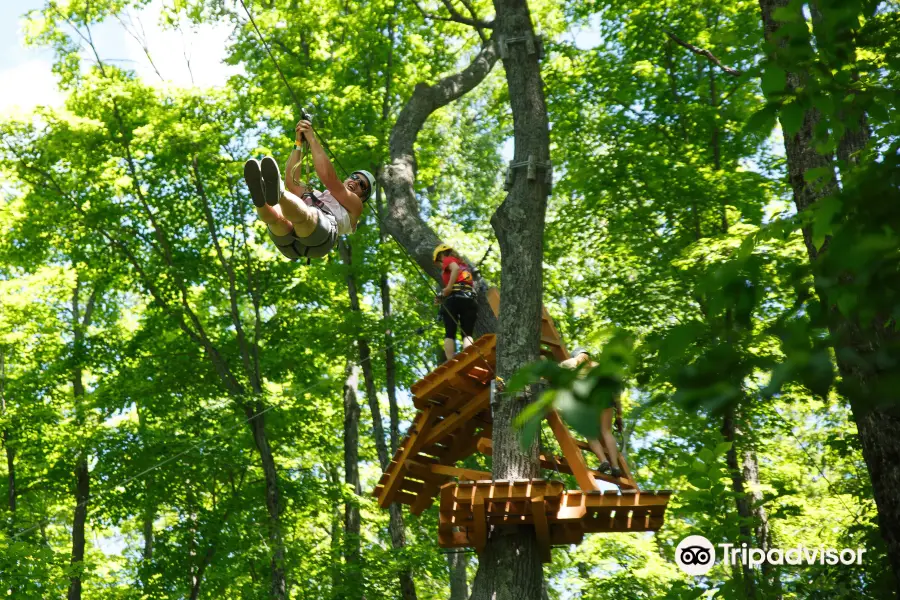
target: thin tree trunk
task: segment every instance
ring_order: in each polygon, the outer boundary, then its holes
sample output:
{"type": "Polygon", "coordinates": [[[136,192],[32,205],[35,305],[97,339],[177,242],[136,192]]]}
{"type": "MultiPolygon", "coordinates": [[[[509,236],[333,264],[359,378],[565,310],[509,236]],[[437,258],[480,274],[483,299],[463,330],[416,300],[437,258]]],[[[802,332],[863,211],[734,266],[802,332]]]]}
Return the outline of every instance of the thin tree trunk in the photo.
{"type": "MultiPolygon", "coordinates": [[[[390,454],[395,453],[399,445],[399,408],[396,395],[396,365],[395,352],[393,346],[393,333],[390,327],[392,322],[391,295],[390,283],[386,271],[381,271],[379,285],[382,304],[382,315],[385,326],[385,361],[386,385],[389,404],[389,410],[390,454]]],[[[387,241],[384,230],[380,223],[384,214],[382,207],[382,187],[379,183],[376,187],[376,210],[380,216],[378,228],[380,244],[383,248],[387,241]]]]}
{"type": "MultiPolygon", "coordinates": [[[[360,409],[357,399],[357,393],[359,374],[359,367],[348,363],[343,391],[343,400],[344,418],[343,425],[344,447],[344,463],[345,483],[350,485],[357,497],[361,495],[358,465],[359,460],[358,449],[358,438],[360,409]]],[[[346,502],[344,518],[344,554],[346,567],[345,578],[350,598],[362,598],[360,554],[360,540],[361,526],[358,502],[354,500],[346,502]]]]}
{"type": "MultiPolygon", "coordinates": [[[[391,315],[391,291],[387,272],[383,269],[380,273],[380,291],[382,302],[382,311],[384,323],[388,326],[385,330],[385,354],[386,384],[390,410],[390,448],[391,454],[395,453],[399,444],[399,411],[396,396],[396,376],[395,353],[393,346],[393,333],[390,328],[392,322],[391,315]]],[[[389,46],[385,74],[385,93],[382,105],[381,123],[383,127],[387,124],[390,114],[392,91],[394,43],[395,37],[394,19],[392,15],[388,20],[388,40],[389,46]]],[[[382,223],[385,217],[383,206],[382,168],[375,171],[378,173],[375,199],[378,218],[378,230],[380,247],[385,247],[387,240],[382,223]]]]}
{"type": "MultiPolygon", "coordinates": [[[[367,400],[373,423],[373,434],[380,465],[383,471],[387,469],[390,461],[383,428],[383,422],[371,365],[371,350],[365,337],[359,336],[357,342],[364,379],[367,400]]],[[[352,247],[346,240],[340,240],[338,247],[342,260],[348,269],[347,280],[351,311],[360,313],[360,306],[357,286],[353,270],[352,247]]],[[[393,549],[402,548],[406,546],[405,531],[401,507],[396,503],[392,503],[389,508],[390,513],[389,530],[393,549]]],[[[416,600],[417,596],[411,569],[405,568],[399,572],[399,581],[403,600],[416,600]]]]}
{"type": "MultiPolygon", "coordinates": [[[[11,513],[15,513],[16,509],[15,457],[15,450],[10,444],[9,429],[5,427],[2,431],[2,441],[6,456],[7,466],[7,488],[8,486],[7,500],[8,508],[11,513]]],[[[0,417],[7,418],[7,405],[5,391],[6,376],[5,367],[5,352],[0,349],[0,417]]]]}
{"type": "MultiPolygon", "coordinates": [[[[881,318],[864,327],[831,309],[829,330],[836,342],[837,365],[842,379],[841,391],[847,397],[858,431],[864,457],[872,483],[874,497],[878,511],[880,531],[885,542],[896,585],[900,591],[900,435],[900,415],[897,410],[878,402],[884,399],[870,397],[872,390],[883,388],[878,380],[893,373],[876,366],[884,361],[880,356],[884,349],[897,343],[898,333],[896,328],[889,329],[881,318]],[[847,354],[856,357],[851,360],[845,358],[847,354]]],[[[818,112],[811,108],[806,113],[799,133],[784,136],[789,178],[798,212],[803,211],[819,200],[835,192],[837,184],[833,179],[821,187],[807,183],[803,176],[808,170],[819,167],[833,168],[832,156],[818,154],[813,143],[814,131],[819,119],[818,112]]],[[[769,41],[782,24],[773,18],[775,10],[787,6],[789,0],[759,0],[763,19],[765,36],[769,41]]],[[[845,136],[841,153],[850,160],[855,149],[864,145],[868,135],[864,114],[859,120],[858,134],[851,137],[845,136]]],[[[810,228],[803,229],[810,261],[814,264],[820,253],[827,250],[827,240],[822,249],[813,244],[810,228]]],[[[803,85],[806,74],[788,72],[787,81],[790,92],[803,85]]],[[[821,286],[816,287],[823,306],[832,307],[821,286]]],[[[779,50],[784,44],[800,42],[789,37],[778,43],[779,50]]]]}
{"type": "Polygon", "coordinates": [[[281,530],[280,515],[281,510],[277,471],[272,451],[265,433],[265,415],[260,413],[263,409],[262,404],[258,402],[253,405],[246,405],[245,412],[249,421],[254,440],[260,455],[266,486],[266,503],[269,516],[269,546],[272,550],[272,556],[270,564],[271,582],[271,592],[273,600],[284,600],[287,596],[286,580],[284,567],[285,553],[284,541],[281,530]]]}
{"type": "Polygon", "coordinates": [[[83,566],[85,547],[85,527],[87,515],[87,506],[90,492],[88,462],[83,450],[79,457],[75,472],[76,481],[74,518],[73,522],[71,563],[78,571],[71,578],[68,593],[68,600],[80,600],[82,591],[82,578],[80,571],[83,566]]]}
{"type": "Polygon", "coordinates": [[[197,600],[199,597],[201,586],[205,572],[213,557],[215,552],[215,547],[211,545],[207,549],[201,562],[196,571],[193,582],[191,587],[190,600],[197,600]]]}
{"type": "MultiPolygon", "coordinates": [[[[143,523],[142,528],[143,545],[142,552],[142,561],[149,563],[152,559],[153,553],[153,525],[155,518],[155,503],[151,501],[151,495],[154,488],[154,483],[153,472],[147,474],[146,480],[144,482],[144,492],[145,494],[142,518],[143,523]]],[[[146,439],[147,432],[145,419],[141,407],[141,402],[137,401],[135,405],[138,423],[138,429],[142,439],[146,439]]],[[[142,583],[146,588],[147,582],[146,577],[149,573],[145,571],[142,583]]]]}
{"type": "MultiPolygon", "coordinates": [[[[73,399],[76,425],[84,436],[87,420],[85,403],[86,395],[83,380],[83,365],[86,357],[85,340],[85,333],[90,326],[96,299],[99,292],[99,286],[95,285],[93,290],[85,305],[83,316],[81,312],[80,297],[82,285],[80,274],[76,274],[76,280],[72,298],[72,322],[73,334],[72,371],[73,399]]],[[[71,578],[68,593],[68,600],[80,600],[82,593],[82,574],[86,541],[85,532],[90,491],[90,478],[88,461],[89,448],[82,446],[77,449],[77,457],[74,471],[75,479],[75,504],[73,520],[71,562],[75,572],[71,578]]]]}
{"type": "Polygon", "coordinates": [[[467,574],[466,569],[468,561],[466,553],[459,551],[451,551],[446,554],[449,570],[450,592],[450,600],[466,600],[468,596],[467,574]]]}
{"type": "MultiPolygon", "coordinates": [[[[739,463],[737,447],[738,430],[735,421],[736,417],[734,406],[724,415],[721,431],[726,442],[733,444],[726,455],[726,461],[732,481],[732,488],[736,495],[735,502],[740,521],[739,529],[741,541],[752,547],[754,542],[751,528],[749,524],[753,518],[749,499],[746,491],[743,471],[739,463]]],[[[745,598],[753,599],[758,598],[755,577],[752,569],[747,563],[742,563],[742,578],[745,598]]]]}
{"type": "MultiPolygon", "coordinates": [[[[763,497],[759,489],[759,468],[756,452],[750,448],[745,448],[742,454],[743,480],[749,488],[747,494],[755,528],[756,546],[767,553],[771,546],[771,534],[767,512],[762,504],[763,497]]],[[[761,584],[763,598],[771,598],[775,600],[781,600],[782,592],[779,568],[764,561],[761,568],[762,574],[761,584]]]]}

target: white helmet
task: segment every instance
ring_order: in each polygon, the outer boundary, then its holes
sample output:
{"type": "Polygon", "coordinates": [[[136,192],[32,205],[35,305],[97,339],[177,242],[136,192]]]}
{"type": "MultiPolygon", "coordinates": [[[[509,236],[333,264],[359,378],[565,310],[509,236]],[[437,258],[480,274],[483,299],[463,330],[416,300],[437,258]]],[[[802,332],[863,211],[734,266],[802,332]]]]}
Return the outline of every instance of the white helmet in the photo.
{"type": "Polygon", "coordinates": [[[375,188],[376,182],[375,176],[367,170],[355,170],[351,175],[355,174],[359,174],[363,175],[366,179],[368,183],[368,192],[362,200],[365,201],[371,196],[375,188]]]}

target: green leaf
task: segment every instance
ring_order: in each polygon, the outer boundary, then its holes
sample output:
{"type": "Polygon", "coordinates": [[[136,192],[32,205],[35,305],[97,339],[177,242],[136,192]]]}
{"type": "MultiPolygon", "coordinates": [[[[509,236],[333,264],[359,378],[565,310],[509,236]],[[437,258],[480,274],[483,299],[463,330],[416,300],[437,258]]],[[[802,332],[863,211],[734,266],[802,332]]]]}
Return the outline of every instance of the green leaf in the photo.
{"type": "Polygon", "coordinates": [[[794,135],[799,131],[803,124],[804,117],[806,111],[802,105],[795,101],[783,104],[780,111],[780,120],[783,128],[786,135],[794,135]]]}
{"type": "Polygon", "coordinates": [[[768,136],[777,123],[778,107],[776,104],[769,104],[751,115],[745,125],[743,131],[744,135],[750,135],[754,134],[768,136]]]}
{"type": "Polygon", "coordinates": [[[774,96],[780,94],[785,90],[786,84],[786,71],[774,64],[768,64],[762,75],[761,86],[764,93],[767,97],[774,96]]]}
{"type": "Polygon", "coordinates": [[[724,456],[731,448],[733,444],[732,442],[724,442],[720,443],[715,447],[714,454],[718,457],[724,456]]]}
{"type": "Polygon", "coordinates": [[[702,475],[698,475],[694,474],[696,475],[691,475],[688,479],[689,483],[695,487],[701,490],[705,490],[709,489],[711,484],[707,476],[702,475]]]}
{"type": "Polygon", "coordinates": [[[787,5],[789,6],[782,6],[775,9],[772,14],[772,18],[776,21],[784,23],[802,21],[803,18],[801,13],[797,10],[795,6],[787,5]]]}

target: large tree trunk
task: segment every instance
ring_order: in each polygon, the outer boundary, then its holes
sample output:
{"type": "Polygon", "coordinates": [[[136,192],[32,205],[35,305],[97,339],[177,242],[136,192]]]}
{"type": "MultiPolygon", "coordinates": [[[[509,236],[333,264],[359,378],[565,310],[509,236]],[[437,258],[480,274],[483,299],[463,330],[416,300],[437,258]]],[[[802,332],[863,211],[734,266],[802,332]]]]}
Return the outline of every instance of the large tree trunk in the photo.
{"type": "MultiPolygon", "coordinates": [[[[493,68],[498,56],[497,46],[491,40],[487,40],[479,53],[466,68],[458,73],[444,78],[433,85],[417,84],[413,94],[402,110],[392,130],[390,141],[390,163],[384,167],[382,179],[388,200],[387,218],[383,219],[385,228],[404,248],[410,257],[429,275],[436,281],[440,283],[440,273],[432,261],[432,251],[440,241],[437,235],[422,219],[415,189],[417,166],[415,154],[415,141],[425,121],[433,112],[465,94],[479,84],[493,68]]],[[[484,295],[479,293],[476,335],[496,331],[497,321],[484,295]]]]}
{"type": "MultiPolygon", "coordinates": [[[[358,449],[358,437],[360,410],[357,398],[359,367],[348,363],[343,394],[344,421],[343,422],[345,483],[351,486],[357,497],[361,495],[358,464],[359,460],[358,449]]],[[[349,598],[362,598],[360,537],[361,526],[358,502],[354,500],[346,502],[344,518],[344,536],[345,580],[349,598]]]]}
{"type": "MultiPolygon", "coordinates": [[[[527,180],[525,168],[514,170],[513,183],[506,198],[491,219],[501,249],[501,269],[504,291],[501,295],[499,338],[497,350],[497,375],[506,381],[519,368],[539,358],[542,299],[542,268],[544,221],[549,188],[544,179],[545,170],[538,168],[536,180],[527,180]]],[[[527,2],[523,0],[495,0],[495,33],[504,39],[519,38],[523,41],[507,44],[504,65],[514,121],[514,162],[536,161],[538,165],[549,162],[549,129],[538,52],[530,52],[523,38],[534,35],[527,2]]],[[[472,592],[473,600],[541,600],[543,577],[538,546],[533,527],[518,527],[492,531],[481,557],[472,592]]],[[[502,395],[493,407],[493,476],[497,479],[526,479],[540,476],[537,438],[524,452],[513,425],[515,418],[530,400],[524,396],[513,397],[502,395]]]]}
{"type": "MultiPolygon", "coordinates": [[[[875,502],[878,510],[880,530],[885,543],[895,579],[900,591],[900,434],[900,415],[896,408],[876,404],[869,396],[869,390],[878,388],[879,378],[889,374],[873,366],[884,359],[876,359],[883,349],[897,343],[897,329],[887,329],[883,320],[877,319],[865,327],[844,317],[835,310],[830,310],[829,331],[835,340],[838,367],[842,380],[841,390],[847,398],[857,427],[864,457],[872,483],[875,502]],[[853,361],[844,358],[849,354],[857,358],[853,361]],[[845,347],[849,353],[840,352],[845,347]]],[[[819,167],[833,167],[832,157],[818,154],[813,145],[815,127],[819,120],[819,113],[814,109],[808,109],[798,134],[784,136],[789,178],[798,212],[805,210],[818,200],[835,192],[837,184],[833,179],[822,188],[806,182],[803,176],[808,170],[819,167]]],[[[853,152],[863,146],[869,136],[864,114],[859,120],[857,128],[850,127],[839,147],[840,154],[852,162],[853,152]]],[[[766,39],[770,40],[781,25],[773,16],[776,9],[789,5],[788,0],[759,0],[766,39]]],[[[814,264],[820,253],[827,251],[827,240],[822,249],[813,244],[810,228],[805,228],[803,232],[810,260],[814,264]]],[[[806,74],[788,72],[787,81],[790,92],[803,85],[806,74]]],[[[821,287],[816,287],[824,307],[832,306],[821,287]]],[[[777,61],[780,49],[789,43],[800,43],[796,40],[786,39],[779,43],[775,55],[777,61]]]]}

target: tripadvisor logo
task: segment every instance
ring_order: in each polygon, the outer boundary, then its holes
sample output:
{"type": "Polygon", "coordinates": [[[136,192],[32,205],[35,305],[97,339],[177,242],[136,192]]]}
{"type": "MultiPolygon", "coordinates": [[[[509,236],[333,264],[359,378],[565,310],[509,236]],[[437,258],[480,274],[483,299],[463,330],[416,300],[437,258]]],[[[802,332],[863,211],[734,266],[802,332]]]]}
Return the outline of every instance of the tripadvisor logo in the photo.
{"type": "MultiPolygon", "coordinates": [[[[739,564],[758,567],[765,563],[772,565],[799,565],[806,564],[835,565],[839,563],[844,565],[861,564],[865,549],[808,548],[803,545],[787,549],[773,548],[767,551],[757,548],[751,548],[744,542],[739,547],[731,543],[720,543],[721,554],[720,558],[724,564],[729,566],[739,564]]],[[[712,543],[705,536],[693,535],[685,538],[676,546],[675,559],[677,564],[687,574],[697,576],[706,574],[716,562],[716,551],[712,543]]]]}

